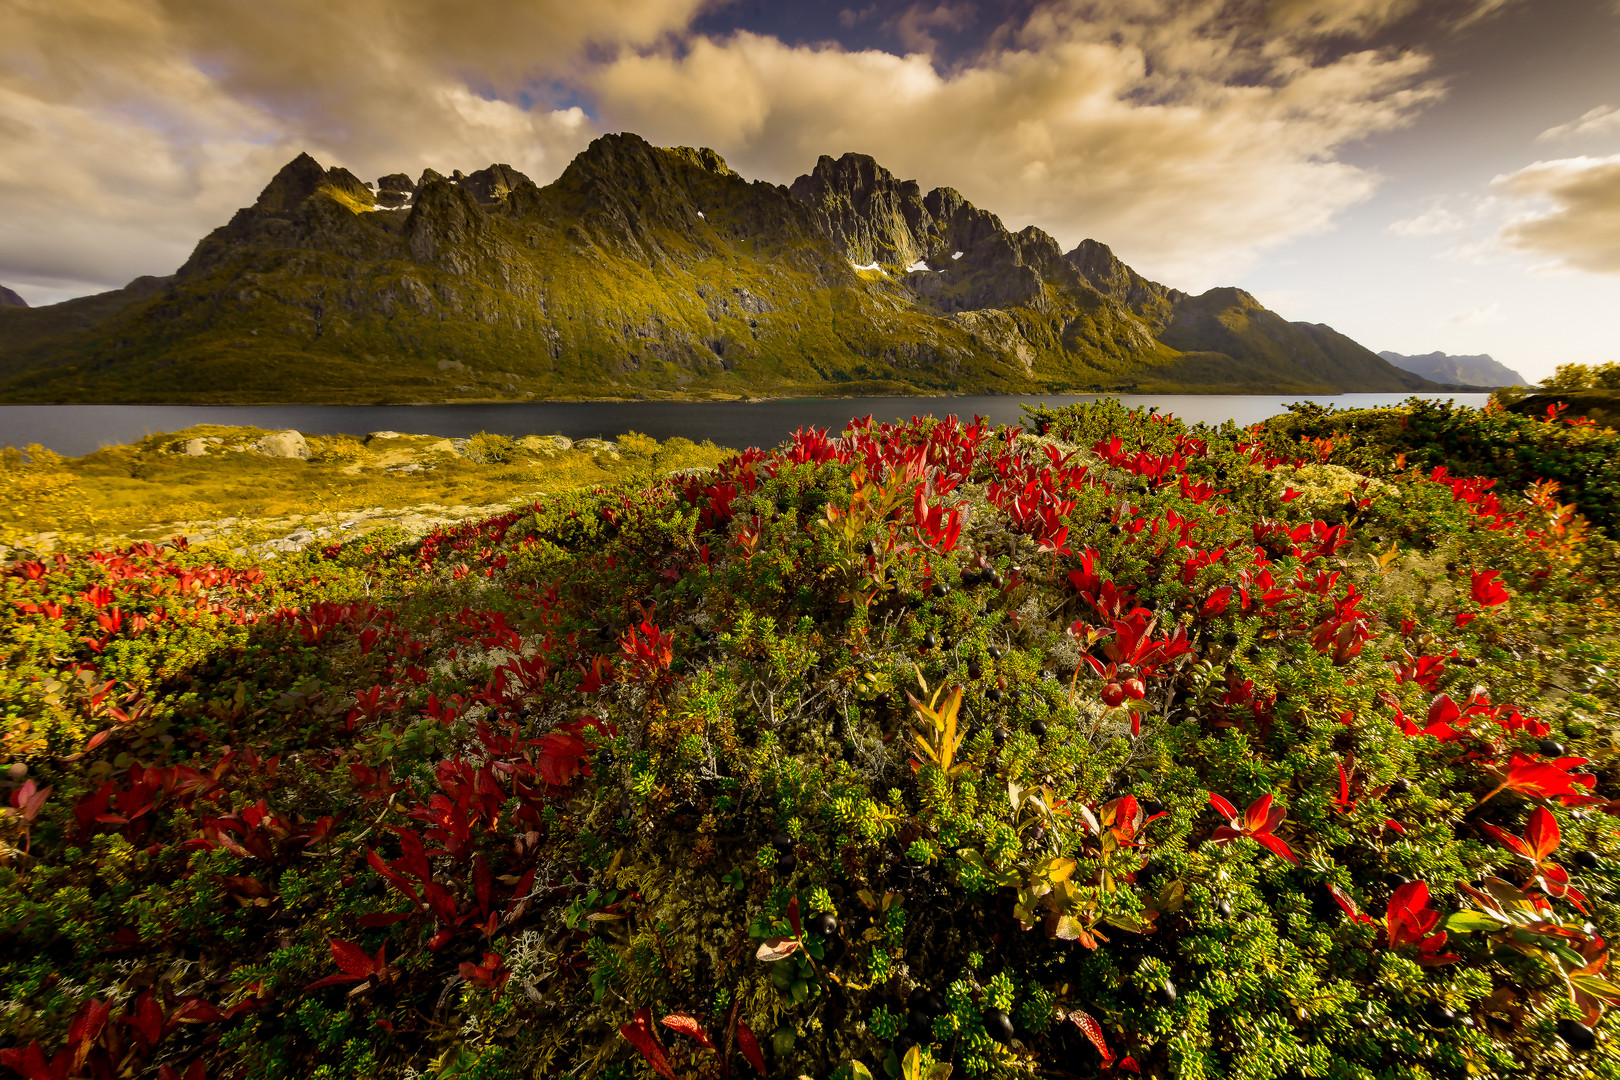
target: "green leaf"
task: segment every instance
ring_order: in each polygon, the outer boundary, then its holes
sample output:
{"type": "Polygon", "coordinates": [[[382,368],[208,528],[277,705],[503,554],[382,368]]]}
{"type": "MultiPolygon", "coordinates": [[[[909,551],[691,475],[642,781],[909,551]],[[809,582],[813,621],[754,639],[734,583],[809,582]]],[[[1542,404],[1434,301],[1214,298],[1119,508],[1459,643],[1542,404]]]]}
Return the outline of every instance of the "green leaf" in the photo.
{"type": "Polygon", "coordinates": [[[1568,977],[1572,986],[1592,996],[1608,1001],[1612,1004],[1620,1003],[1620,985],[1593,974],[1575,974],[1568,977]]]}
{"type": "Polygon", "coordinates": [[[1470,909],[1457,912],[1448,917],[1443,925],[1448,932],[1469,933],[1480,931],[1495,931],[1503,928],[1504,923],[1482,912],[1470,909]]]}
{"type": "Polygon", "coordinates": [[[852,1060],[849,1064],[849,1070],[850,1080],[872,1080],[871,1074],[865,1065],[860,1060],[852,1060]]]}

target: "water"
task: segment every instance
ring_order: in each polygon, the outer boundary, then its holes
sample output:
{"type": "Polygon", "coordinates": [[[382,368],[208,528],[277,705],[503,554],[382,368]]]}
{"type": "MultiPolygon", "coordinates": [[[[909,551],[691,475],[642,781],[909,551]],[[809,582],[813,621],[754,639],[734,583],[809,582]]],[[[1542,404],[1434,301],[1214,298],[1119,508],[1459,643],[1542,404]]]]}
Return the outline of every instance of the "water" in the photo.
{"type": "MultiPolygon", "coordinates": [[[[240,425],[321,435],[385,430],[459,438],[483,431],[517,437],[532,434],[611,438],[631,430],[663,440],[676,435],[731,447],[774,446],[800,426],[841,430],[848,420],[870,414],[880,421],[904,420],[914,415],[982,415],[997,423],[1018,423],[1025,403],[1044,402],[1048,407],[1098,400],[1099,395],[1033,395],[792,399],[751,402],[584,402],[393,406],[330,406],[0,405],[0,446],[38,443],[67,456],[80,456],[104,446],[134,442],[147,434],[174,431],[198,424],[240,425]]],[[[1398,404],[1410,395],[1361,393],[1308,398],[1297,395],[1118,395],[1126,406],[1154,407],[1190,422],[1251,424],[1282,412],[1290,402],[1313,399],[1341,410],[1398,404]]],[[[1480,407],[1489,399],[1487,394],[1449,394],[1458,404],[1480,407]]]]}

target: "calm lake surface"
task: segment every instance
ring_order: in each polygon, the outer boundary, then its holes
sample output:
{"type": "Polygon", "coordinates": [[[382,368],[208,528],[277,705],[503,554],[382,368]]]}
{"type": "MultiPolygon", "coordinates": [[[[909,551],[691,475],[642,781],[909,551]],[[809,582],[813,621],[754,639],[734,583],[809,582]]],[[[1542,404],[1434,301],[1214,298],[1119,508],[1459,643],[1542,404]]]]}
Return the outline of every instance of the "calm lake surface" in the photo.
{"type": "MultiPolygon", "coordinates": [[[[484,431],[516,437],[532,434],[611,438],[631,430],[663,440],[677,435],[731,447],[774,446],[801,426],[841,430],[850,419],[871,415],[879,421],[903,420],[915,415],[985,416],[994,423],[1018,422],[1024,404],[1043,402],[1049,407],[1098,400],[1101,395],[1040,395],[794,399],[748,402],[581,402],[398,406],[300,406],[0,405],[0,445],[24,446],[35,442],[67,456],[80,456],[104,446],[131,443],[151,433],[175,431],[198,424],[243,425],[275,430],[295,429],[308,434],[361,434],[382,430],[460,438],[484,431]]],[[[1154,407],[1187,421],[1220,424],[1230,419],[1244,426],[1283,412],[1288,403],[1311,399],[1341,410],[1398,404],[1411,394],[1340,394],[1313,398],[1296,395],[1117,395],[1126,406],[1154,407]]],[[[1488,394],[1428,395],[1479,408],[1488,400],[1488,394]]]]}

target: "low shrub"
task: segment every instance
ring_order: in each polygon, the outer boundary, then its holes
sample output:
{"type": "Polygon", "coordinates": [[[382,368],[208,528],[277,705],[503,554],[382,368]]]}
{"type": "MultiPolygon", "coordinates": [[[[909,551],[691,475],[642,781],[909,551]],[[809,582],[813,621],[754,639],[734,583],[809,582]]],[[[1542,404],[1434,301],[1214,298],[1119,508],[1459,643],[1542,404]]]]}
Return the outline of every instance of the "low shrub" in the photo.
{"type": "MultiPolygon", "coordinates": [[[[1402,416],[1286,420],[1266,430],[1201,429],[1107,404],[1031,415],[1036,434],[953,419],[809,432],[680,477],[578,491],[413,542],[369,538],[261,566],[154,543],[11,564],[0,581],[5,751],[11,756],[0,883],[0,1063],[27,1077],[591,1076],[972,1077],[1574,1077],[1619,1075],[1606,940],[1617,917],[1616,601],[1610,539],[1501,482],[1398,461],[1402,416]]],[[[1447,421],[1489,434],[1492,417],[1447,421]]]]}

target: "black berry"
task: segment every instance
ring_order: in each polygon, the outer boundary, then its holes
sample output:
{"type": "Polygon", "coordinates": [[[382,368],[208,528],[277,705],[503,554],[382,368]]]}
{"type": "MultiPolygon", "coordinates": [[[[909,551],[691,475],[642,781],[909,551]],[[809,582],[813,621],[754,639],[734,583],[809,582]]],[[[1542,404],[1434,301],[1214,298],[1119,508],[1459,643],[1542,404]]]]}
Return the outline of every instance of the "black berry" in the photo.
{"type": "Polygon", "coordinates": [[[1013,1041],[1015,1034],[1012,1019],[1006,1012],[999,1009],[991,1009],[984,1014],[984,1024],[987,1034],[996,1041],[1004,1045],[1008,1045],[1013,1041]]]}
{"type": "Polygon", "coordinates": [[[1557,1035],[1574,1051],[1587,1051],[1593,1049],[1596,1043],[1595,1033],[1588,1027],[1569,1017],[1560,1017],[1556,1023],[1557,1035]]]}

